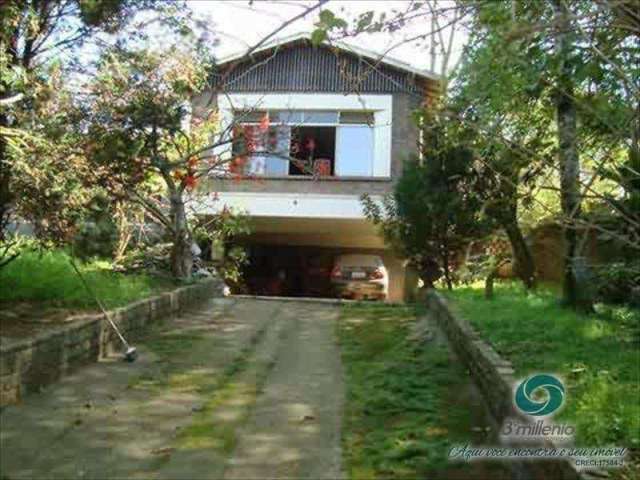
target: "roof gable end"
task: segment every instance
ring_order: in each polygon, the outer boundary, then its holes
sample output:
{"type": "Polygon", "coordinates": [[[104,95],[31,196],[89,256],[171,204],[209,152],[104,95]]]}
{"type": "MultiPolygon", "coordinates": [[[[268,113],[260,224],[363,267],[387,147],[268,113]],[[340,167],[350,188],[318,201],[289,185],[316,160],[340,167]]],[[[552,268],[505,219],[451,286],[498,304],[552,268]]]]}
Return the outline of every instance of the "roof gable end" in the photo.
{"type": "Polygon", "coordinates": [[[217,64],[214,76],[220,87],[228,91],[277,92],[329,92],[352,93],[387,93],[406,92],[423,96],[425,92],[437,89],[439,77],[431,73],[416,69],[370,52],[357,51],[353,48],[326,43],[314,46],[306,34],[279,40],[256,49],[250,56],[239,54],[224,58],[217,64]]]}

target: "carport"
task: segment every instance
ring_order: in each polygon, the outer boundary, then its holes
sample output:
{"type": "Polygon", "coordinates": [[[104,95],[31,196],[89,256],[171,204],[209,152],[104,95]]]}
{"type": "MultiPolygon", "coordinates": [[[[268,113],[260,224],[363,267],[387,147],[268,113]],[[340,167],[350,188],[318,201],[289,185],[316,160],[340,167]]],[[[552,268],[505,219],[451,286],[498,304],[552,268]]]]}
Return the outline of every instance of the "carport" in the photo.
{"type": "Polygon", "coordinates": [[[331,295],[330,282],[330,274],[335,257],[340,254],[353,253],[375,254],[381,257],[389,273],[389,301],[404,301],[411,286],[416,282],[415,276],[405,268],[404,262],[393,255],[384,245],[374,226],[365,220],[354,219],[301,218],[281,217],[252,217],[252,233],[240,242],[246,248],[249,255],[249,262],[243,273],[250,294],[276,296],[311,297],[327,297],[331,295]]]}

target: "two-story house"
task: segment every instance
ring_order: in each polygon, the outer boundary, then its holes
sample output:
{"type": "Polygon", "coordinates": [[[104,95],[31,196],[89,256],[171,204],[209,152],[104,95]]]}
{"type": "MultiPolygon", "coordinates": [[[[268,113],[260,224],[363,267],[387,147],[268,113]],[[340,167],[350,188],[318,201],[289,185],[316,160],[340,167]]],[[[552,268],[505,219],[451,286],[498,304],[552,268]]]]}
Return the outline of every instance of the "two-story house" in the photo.
{"type": "Polygon", "coordinates": [[[267,120],[272,144],[281,154],[254,153],[242,167],[243,175],[211,179],[206,188],[217,193],[218,200],[209,204],[210,211],[218,211],[224,207],[246,212],[251,218],[253,233],[246,241],[251,258],[247,276],[287,275],[292,278],[291,290],[284,294],[313,295],[314,275],[322,276],[331,266],[331,257],[343,253],[375,253],[381,256],[389,273],[389,300],[403,300],[409,283],[405,262],[391,253],[372,224],[365,218],[360,198],[364,192],[374,197],[390,192],[406,158],[417,152],[418,133],[411,112],[433,96],[438,87],[438,76],[387,57],[345,44],[313,46],[308,36],[302,34],[266,45],[247,58],[241,54],[225,59],[218,64],[215,75],[218,81],[215,91],[203,92],[200,102],[218,110],[223,128],[235,122],[258,128],[267,120]]]}

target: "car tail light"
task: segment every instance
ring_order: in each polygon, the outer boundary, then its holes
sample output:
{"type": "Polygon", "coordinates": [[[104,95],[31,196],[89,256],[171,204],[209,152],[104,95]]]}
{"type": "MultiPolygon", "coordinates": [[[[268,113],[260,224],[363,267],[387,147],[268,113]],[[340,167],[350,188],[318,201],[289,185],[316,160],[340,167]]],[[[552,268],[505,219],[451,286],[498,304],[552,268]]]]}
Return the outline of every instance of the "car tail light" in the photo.
{"type": "Polygon", "coordinates": [[[333,278],[337,278],[342,277],[342,273],[339,267],[340,266],[334,266],[334,267],[331,272],[331,277],[333,278]]]}
{"type": "Polygon", "coordinates": [[[381,269],[377,268],[379,269],[374,270],[370,275],[370,279],[380,279],[384,278],[384,274],[381,269]]]}

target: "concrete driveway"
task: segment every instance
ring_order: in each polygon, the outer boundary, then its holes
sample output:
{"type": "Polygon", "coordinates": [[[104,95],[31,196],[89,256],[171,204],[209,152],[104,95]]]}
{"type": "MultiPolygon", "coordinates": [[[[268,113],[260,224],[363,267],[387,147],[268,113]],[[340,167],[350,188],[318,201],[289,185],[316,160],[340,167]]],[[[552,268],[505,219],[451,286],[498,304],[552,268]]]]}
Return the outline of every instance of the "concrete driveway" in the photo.
{"type": "Polygon", "coordinates": [[[328,303],[241,299],[217,299],[198,311],[183,316],[137,345],[141,358],[131,365],[112,358],[87,367],[37,395],[29,396],[22,405],[9,407],[0,413],[0,479],[37,478],[182,478],[197,479],[220,478],[341,478],[340,426],[343,397],[343,383],[339,352],[333,335],[339,307],[328,303]]]}

